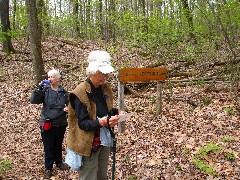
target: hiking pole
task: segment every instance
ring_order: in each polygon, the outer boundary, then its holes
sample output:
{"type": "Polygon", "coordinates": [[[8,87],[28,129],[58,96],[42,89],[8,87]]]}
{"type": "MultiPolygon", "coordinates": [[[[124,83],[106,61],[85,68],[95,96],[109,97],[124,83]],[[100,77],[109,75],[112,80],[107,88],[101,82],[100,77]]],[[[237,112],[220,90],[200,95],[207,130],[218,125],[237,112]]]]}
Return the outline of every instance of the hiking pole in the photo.
{"type": "MultiPolygon", "coordinates": [[[[114,127],[111,128],[109,124],[109,120],[111,117],[111,115],[108,115],[107,120],[108,128],[110,132],[111,138],[112,138],[111,141],[110,149],[112,153],[112,180],[114,180],[115,174],[115,166],[116,156],[115,158],[116,154],[116,146],[117,140],[114,133],[114,127]]],[[[113,113],[112,111],[111,114],[113,113]]]]}
{"type": "Polygon", "coordinates": [[[117,141],[115,137],[115,135],[113,131],[114,129],[109,126],[108,125],[109,132],[110,130],[111,138],[112,138],[111,141],[111,145],[110,149],[112,153],[112,180],[114,180],[115,168],[115,161],[116,157],[115,159],[116,151],[116,145],[117,141]]]}
{"type": "Polygon", "coordinates": [[[113,133],[112,142],[112,149],[111,147],[112,155],[112,180],[114,180],[115,168],[115,161],[116,157],[115,159],[116,151],[116,147],[117,139],[116,139],[114,134],[113,133]]]}

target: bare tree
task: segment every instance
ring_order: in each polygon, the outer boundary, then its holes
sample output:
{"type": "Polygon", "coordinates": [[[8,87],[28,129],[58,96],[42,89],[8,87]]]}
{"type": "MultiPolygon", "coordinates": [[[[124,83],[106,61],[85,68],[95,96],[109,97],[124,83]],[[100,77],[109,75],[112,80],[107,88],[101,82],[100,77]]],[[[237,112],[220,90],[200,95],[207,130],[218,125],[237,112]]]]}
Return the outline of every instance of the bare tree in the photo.
{"type": "Polygon", "coordinates": [[[31,56],[33,61],[33,65],[34,77],[36,83],[40,82],[44,77],[45,73],[44,71],[43,58],[42,60],[41,33],[42,31],[37,17],[37,13],[36,0],[26,0],[27,13],[29,22],[28,26],[30,43],[30,48],[31,56]]]}
{"type": "Polygon", "coordinates": [[[2,26],[3,42],[3,51],[7,53],[7,54],[14,53],[15,53],[15,49],[13,47],[11,40],[11,31],[10,27],[9,12],[9,0],[0,0],[0,6],[1,22],[2,26]]]}

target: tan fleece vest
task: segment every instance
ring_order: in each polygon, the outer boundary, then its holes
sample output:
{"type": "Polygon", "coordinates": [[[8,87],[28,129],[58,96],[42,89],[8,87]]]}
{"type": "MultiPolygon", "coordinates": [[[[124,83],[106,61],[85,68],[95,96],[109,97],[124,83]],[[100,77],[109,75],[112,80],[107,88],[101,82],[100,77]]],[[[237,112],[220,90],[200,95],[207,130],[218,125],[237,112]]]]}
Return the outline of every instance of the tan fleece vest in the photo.
{"type": "MultiPolygon", "coordinates": [[[[73,151],[83,156],[89,156],[91,155],[92,145],[94,135],[94,131],[85,131],[80,129],[78,125],[78,121],[75,110],[73,108],[69,102],[68,111],[68,125],[69,129],[67,137],[67,147],[73,151]]],[[[91,88],[90,84],[85,81],[78,85],[74,90],[70,92],[69,96],[71,96],[71,94],[75,94],[84,105],[86,106],[91,120],[96,120],[96,106],[95,102],[89,99],[87,93],[91,93],[91,88]]],[[[103,94],[106,98],[107,105],[109,112],[113,107],[113,94],[111,89],[110,84],[106,83],[106,84],[102,85],[102,90],[103,94]]]]}

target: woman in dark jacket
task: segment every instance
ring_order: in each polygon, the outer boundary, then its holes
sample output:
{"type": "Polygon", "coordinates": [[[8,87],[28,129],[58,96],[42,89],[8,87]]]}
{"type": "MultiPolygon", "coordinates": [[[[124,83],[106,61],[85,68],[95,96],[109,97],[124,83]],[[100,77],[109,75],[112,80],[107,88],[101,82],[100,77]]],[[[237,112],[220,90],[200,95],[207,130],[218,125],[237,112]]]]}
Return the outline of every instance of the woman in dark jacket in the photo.
{"type": "Polygon", "coordinates": [[[40,123],[41,135],[44,147],[45,159],[45,173],[44,178],[50,178],[52,175],[52,170],[54,162],[58,168],[62,170],[66,170],[67,166],[62,160],[62,145],[67,125],[68,97],[68,93],[64,89],[59,83],[61,76],[58,70],[53,69],[48,72],[48,80],[45,80],[40,83],[39,88],[35,88],[32,93],[30,100],[31,104],[43,104],[41,111],[40,123]]]}

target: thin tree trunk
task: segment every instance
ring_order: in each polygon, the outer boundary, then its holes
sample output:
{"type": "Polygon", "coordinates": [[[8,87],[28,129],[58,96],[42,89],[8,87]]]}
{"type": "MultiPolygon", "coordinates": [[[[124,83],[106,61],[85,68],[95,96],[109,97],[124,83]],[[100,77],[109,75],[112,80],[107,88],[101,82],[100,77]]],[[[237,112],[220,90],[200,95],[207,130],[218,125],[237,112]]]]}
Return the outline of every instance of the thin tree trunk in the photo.
{"type": "Polygon", "coordinates": [[[12,44],[11,37],[9,34],[11,32],[9,16],[9,0],[0,0],[0,6],[1,22],[2,26],[3,40],[3,52],[4,52],[8,53],[6,54],[15,53],[15,49],[14,49],[12,44]]]}
{"type": "Polygon", "coordinates": [[[16,13],[17,9],[16,0],[13,0],[13,20],[12,25],[13,23],[12,28],[14,31],[16,28],[16,13]]]}
{"type": "Polygon", "coordinates": [[[140,30],[143,32],[148,32],[148,13],[146,11],[146,4],[145,0],[141,0],[139,1],[141,10],[140,13],[142,13],[143,18],[144,16],[143,21],[143,26],[142,24],[143,28],[140,30]]]}
{"type": "Polygon", "coordinates": [[[37,0],[37,2],[36,6],[38,11],[37,12],[38,21],[39,29],[40,36],[42,37],[43,33],[43,24],[42,20],[44,19],[44,0],[37,0]]]}
{"type": "Polygon", "coordinates": [[[83,8],[83,4],[80,0],[79,9],[79,23],[80,33],[80,37],[83,38],[84,36],[84,29],[83,31],[84,28],[83,24],[84,26],[84,21],[83,12],[84,14],[83,8]]]}
{"type": "Polygon", "coordinates": [[[80,30],[79,15],[79,5],[78,0],[75,0],[73,6],[73,11],[74,23],[74,27],[75,25],[74,29],[75,33],[74,31],[76,38],[80,37],[80,30]]]}
{"type": "Polygon", "coordinates": [[[115,4],[114,0],[110,0],[109,5],[109,11],[111,19],[109,17],[109,38],[111,39],[115,39],[115,23],[113,18],[115,17],[115,4]]]}
{"type": "Polygon", "coordinates": [[[104,22],[103,17],[103,5],[102,0],[99,0],[98,13],[99,13],[98,22],[100,30],[100,35],[101,39],[104,39],[104,30],[103,26],[104,22]]]}
{"type": "Polygon", "coordinates": [[[193,21],[193,17],[190,10],[188,3],[188,1],[186,0],[181,0],[182,4],[183,4],[184,12],[185,16],[186,16],[189,28],[189,32],[190,30],[189,35],[191,40],[197,40],[195,39],[194,30],[193,21]]]}

